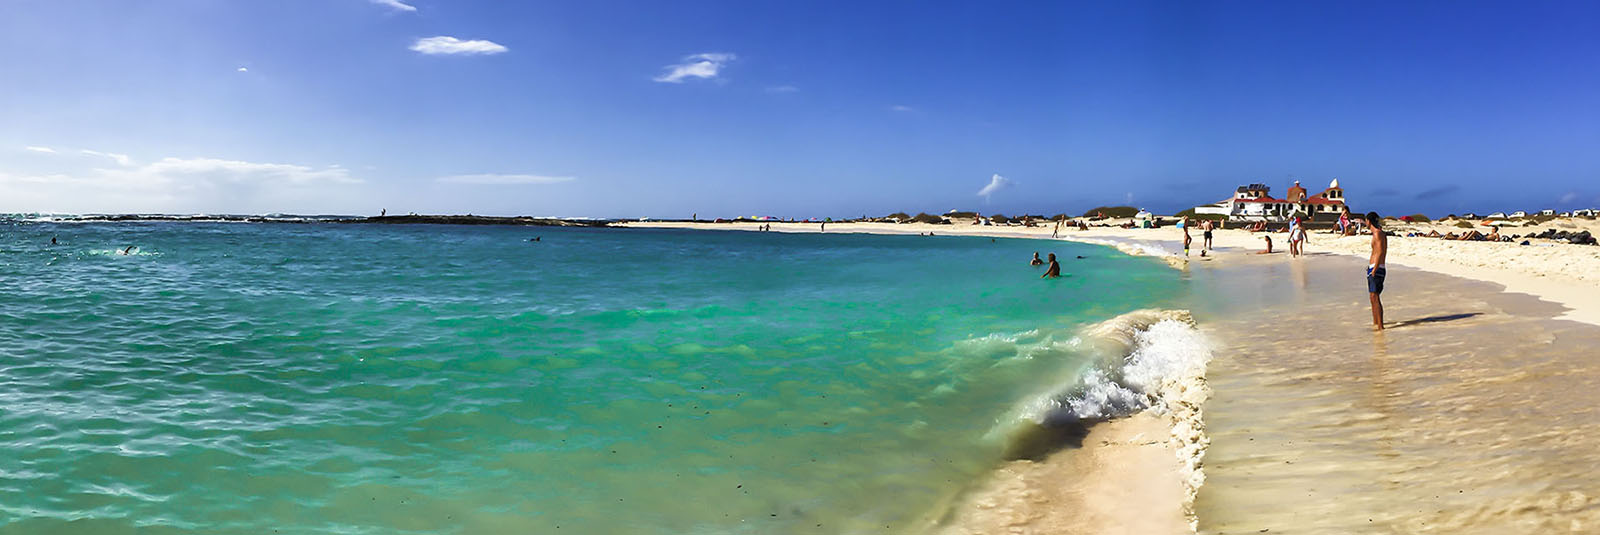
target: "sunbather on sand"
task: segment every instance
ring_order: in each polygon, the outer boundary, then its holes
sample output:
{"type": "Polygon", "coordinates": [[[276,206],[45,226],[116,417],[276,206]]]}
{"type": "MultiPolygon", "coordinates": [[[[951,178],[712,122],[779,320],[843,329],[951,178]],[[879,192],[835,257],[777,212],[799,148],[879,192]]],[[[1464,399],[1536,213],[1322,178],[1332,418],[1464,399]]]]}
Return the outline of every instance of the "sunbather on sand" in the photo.
{"type": "Polygon", "coordinates": [[[1257,253],[1258,254],[1272,254],[1272,241],[1270,235],[1266,236],[1262,236],[1266,244],[1266,249],[1257,253]]]}

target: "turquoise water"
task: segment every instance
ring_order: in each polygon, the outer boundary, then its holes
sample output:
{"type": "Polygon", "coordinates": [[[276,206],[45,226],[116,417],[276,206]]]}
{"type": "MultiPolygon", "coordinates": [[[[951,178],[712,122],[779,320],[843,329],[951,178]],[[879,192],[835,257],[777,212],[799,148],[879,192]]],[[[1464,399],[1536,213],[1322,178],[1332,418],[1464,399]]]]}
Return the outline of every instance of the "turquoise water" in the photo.
{"type": "Polygon", "coordinates": [[[1089,361],[1073,341],[1081,325],[1166,301],[1181,290],[1178,274],[1156,261],[1070,243],[977,238],[490,227],[167,223],[43,223],[0,221],[0,533],[807,533],[913,532],[1001,458],[1008,415],[1027,398],[1073,379],[1089,361]],[[1035,249],[1063,255],[1067,278],[1045,281],[1025,262],[1035,249]]]}

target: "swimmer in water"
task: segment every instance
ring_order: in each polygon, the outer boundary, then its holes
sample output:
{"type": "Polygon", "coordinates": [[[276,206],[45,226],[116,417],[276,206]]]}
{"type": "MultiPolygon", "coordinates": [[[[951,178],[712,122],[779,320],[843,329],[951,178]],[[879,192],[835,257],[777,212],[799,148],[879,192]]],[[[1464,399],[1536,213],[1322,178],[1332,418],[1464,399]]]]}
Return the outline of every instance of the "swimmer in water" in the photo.
{"type": "Polygon", "coordinates": [[[1044,262],[1041,260],[1038,252],[1034,252],[1030,265],[1035,266],[1042,265],[1044,262]]]}
{"type": "Polygon", "coordinates": [[[58,245],[58,243],[57,238],[53,236],[50,243],[53,246],[58,245]]]}
{"type": "Polygon", "coordinates": [[[1048,256],[1048,267],[1046,272],[1040,278],[1055,278],[1060,277],[1060,267],[1058,262],[1054,253],[1050,253],[1048,256]]]}
{"type": "Polygon", "coordinates": [[[128,246],[128,247],[121,251],[120,254],[125,255],[130,255],[132,250],[136,247],[134,246],[128,246]]]}
{"type": "Polygon", "coordinates": [[[536,237],[529,240],[531,242],[540,242],[542,237],[536,237]]]}

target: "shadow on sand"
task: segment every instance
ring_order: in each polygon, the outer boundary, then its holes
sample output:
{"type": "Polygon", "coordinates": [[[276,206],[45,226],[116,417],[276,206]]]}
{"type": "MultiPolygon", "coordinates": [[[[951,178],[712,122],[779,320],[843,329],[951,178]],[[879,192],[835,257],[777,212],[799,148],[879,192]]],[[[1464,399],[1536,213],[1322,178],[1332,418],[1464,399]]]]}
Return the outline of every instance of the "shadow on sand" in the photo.
{"type": "Polygon", "coordinates": [[[1452,321],[1470,318],[1482,315],[1482,313],[1475,312],[1473,313],[1467,313],[1443,315],[1433,316],[1398,322],[1386,327],[1388,329],[1410,326],[1428,323],[1435,323],[1452,321]]]}

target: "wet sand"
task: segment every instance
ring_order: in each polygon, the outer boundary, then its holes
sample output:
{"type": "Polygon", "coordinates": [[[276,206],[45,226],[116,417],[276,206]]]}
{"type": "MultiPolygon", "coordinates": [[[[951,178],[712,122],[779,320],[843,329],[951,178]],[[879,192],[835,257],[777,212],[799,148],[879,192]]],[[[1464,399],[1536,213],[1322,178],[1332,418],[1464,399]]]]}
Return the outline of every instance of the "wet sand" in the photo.
{"type": "Polygon", "coordinates": [[[1171,425],[1163,416],[1146,412],[1092,427],[1080,446],[1057,452],[1041,461],[1019,460],[1006,462],[964,499],[939,532],[944,535],[984,535],[1005,533],[1082,535],[1190,533],[1190,519],[1181,504],[1188,503],[1178,463],[1169,442],[1171,425]]]}
{"type": "Polygon", "coordinates": [[[1210,308],[1195,311],[1220,348],[1207,373],[1214,392],[1205,410],[1211,444],[1206,461],[1207,481],[1195,504],[1201,533],[1600,533],[1600,384],[1600,327],[1550,319],[1564,308],[1523,295],[1502,293],[1499,286],[1402,268],[1392,268],[1385,296],[1387,331],[1373,332],[1360,260],[1329,256],[1296,263],[1264,262],[1190,271],[1210,308]]]}

